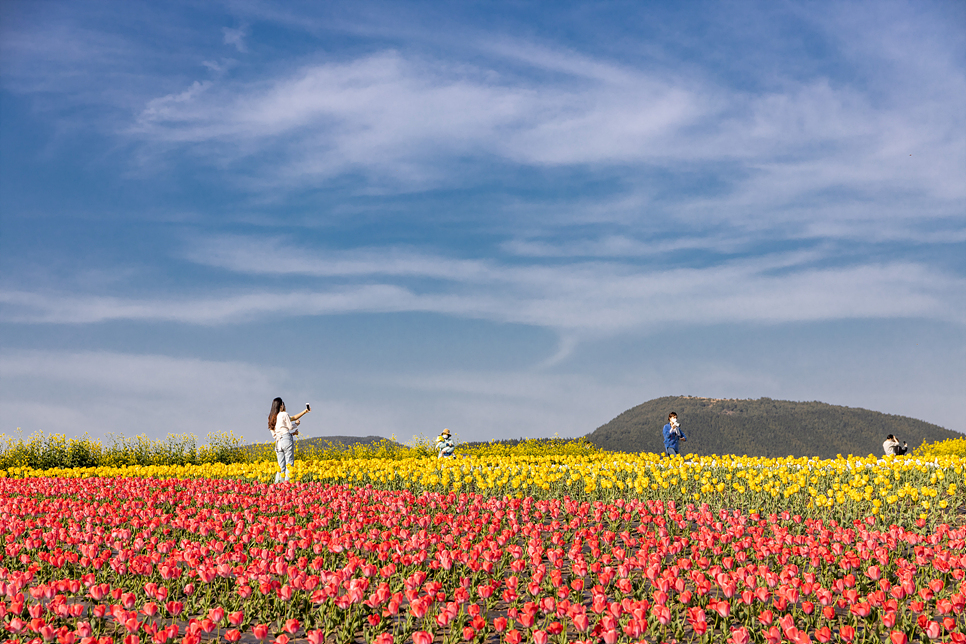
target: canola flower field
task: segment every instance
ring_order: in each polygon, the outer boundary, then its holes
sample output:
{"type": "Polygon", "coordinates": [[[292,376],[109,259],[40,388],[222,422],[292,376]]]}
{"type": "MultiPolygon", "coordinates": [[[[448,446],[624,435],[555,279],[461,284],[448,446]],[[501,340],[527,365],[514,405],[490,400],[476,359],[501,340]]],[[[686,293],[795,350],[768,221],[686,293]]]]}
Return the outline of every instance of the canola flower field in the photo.
{"type": "Polygon", "coordinates": [[[486,446],[439,461],[422,444],[404,449],[389,445],[303,452],[294,469],[296,483],[271,485],[276,463],[233,451],[231,439],[180,458],[168,444],[130,441],[139,454],[46,436],[41,443],[9,443],[0,460],[0,530],[6,545],[0,567],[0,620],[11,641],[68,644],[198,644],[202,641],[438,643],[699,642],[966,642],[966,520],[963,495],[966,439],[928,445],[903,458],[769,459],[729,456],[662,458],[658,455],[606,453],[585,444],[563,441],[486,446]],[[83,453],[90,466],[58,467],[53,456],[83,453]]]}

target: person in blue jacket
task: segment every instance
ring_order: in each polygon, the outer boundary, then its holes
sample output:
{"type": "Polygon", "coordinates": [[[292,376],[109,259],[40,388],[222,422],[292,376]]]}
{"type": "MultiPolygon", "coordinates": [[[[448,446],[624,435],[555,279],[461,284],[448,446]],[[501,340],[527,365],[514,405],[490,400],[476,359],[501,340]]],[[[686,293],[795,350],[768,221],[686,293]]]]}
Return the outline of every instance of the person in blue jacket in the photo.
{"type": "Polygon", "coordinates": [[[665,453],[670,456],[679,454],[679,441],[686,441],[687,438],[681,429],[677,419],[677,414],[672,411],[668,417],[668,423],[664,426],[663,431],[664,444],[665,448],[665,453]]]}

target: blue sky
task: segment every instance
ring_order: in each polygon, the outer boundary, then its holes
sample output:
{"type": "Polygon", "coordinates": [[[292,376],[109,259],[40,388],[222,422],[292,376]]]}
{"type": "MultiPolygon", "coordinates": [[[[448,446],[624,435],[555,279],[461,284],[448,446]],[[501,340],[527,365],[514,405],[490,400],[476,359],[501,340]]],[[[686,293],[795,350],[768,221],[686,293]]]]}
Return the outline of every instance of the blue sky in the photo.
{"type": "Polygon", "coordinates": [[[956,2],[284,3],[10,2],[0,11],[0,431],[149,435],[230,430],[250,440],[265,440],[268,405],[279,394],[293,407],[314,403],[304,435],[430,435],[447,426],[462,440],[586,434],[631,406],[663,395],[814,400],[907,415],[966,432],[966,6],[956,2]]]}

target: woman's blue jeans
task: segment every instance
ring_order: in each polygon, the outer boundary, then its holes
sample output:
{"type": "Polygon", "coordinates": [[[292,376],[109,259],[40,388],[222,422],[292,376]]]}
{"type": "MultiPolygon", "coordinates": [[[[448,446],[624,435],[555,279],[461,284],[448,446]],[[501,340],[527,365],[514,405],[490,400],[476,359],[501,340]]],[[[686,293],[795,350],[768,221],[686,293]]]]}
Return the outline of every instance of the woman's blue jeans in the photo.
{"type": "Polygon", "coordinates": [[[275,483],[280,482],[284,478],[285,481],[289,481],[290,469],[294,463],[294,440],[291,434],[284,436],[275,443],[275,449],[279,470],[275,477],[275,483]]]}

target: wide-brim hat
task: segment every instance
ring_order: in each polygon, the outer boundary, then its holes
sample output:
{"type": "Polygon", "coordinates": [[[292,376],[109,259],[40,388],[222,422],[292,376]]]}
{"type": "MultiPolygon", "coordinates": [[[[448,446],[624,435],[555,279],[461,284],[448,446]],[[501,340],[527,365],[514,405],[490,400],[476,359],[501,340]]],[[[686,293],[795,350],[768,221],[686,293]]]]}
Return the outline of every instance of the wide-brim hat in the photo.
{"type": "Polygon", "coordinates": [[[447,436],[451,436],[450,430],[448,429],[444,429],[441,433],[441,435],[447,436]]]}

